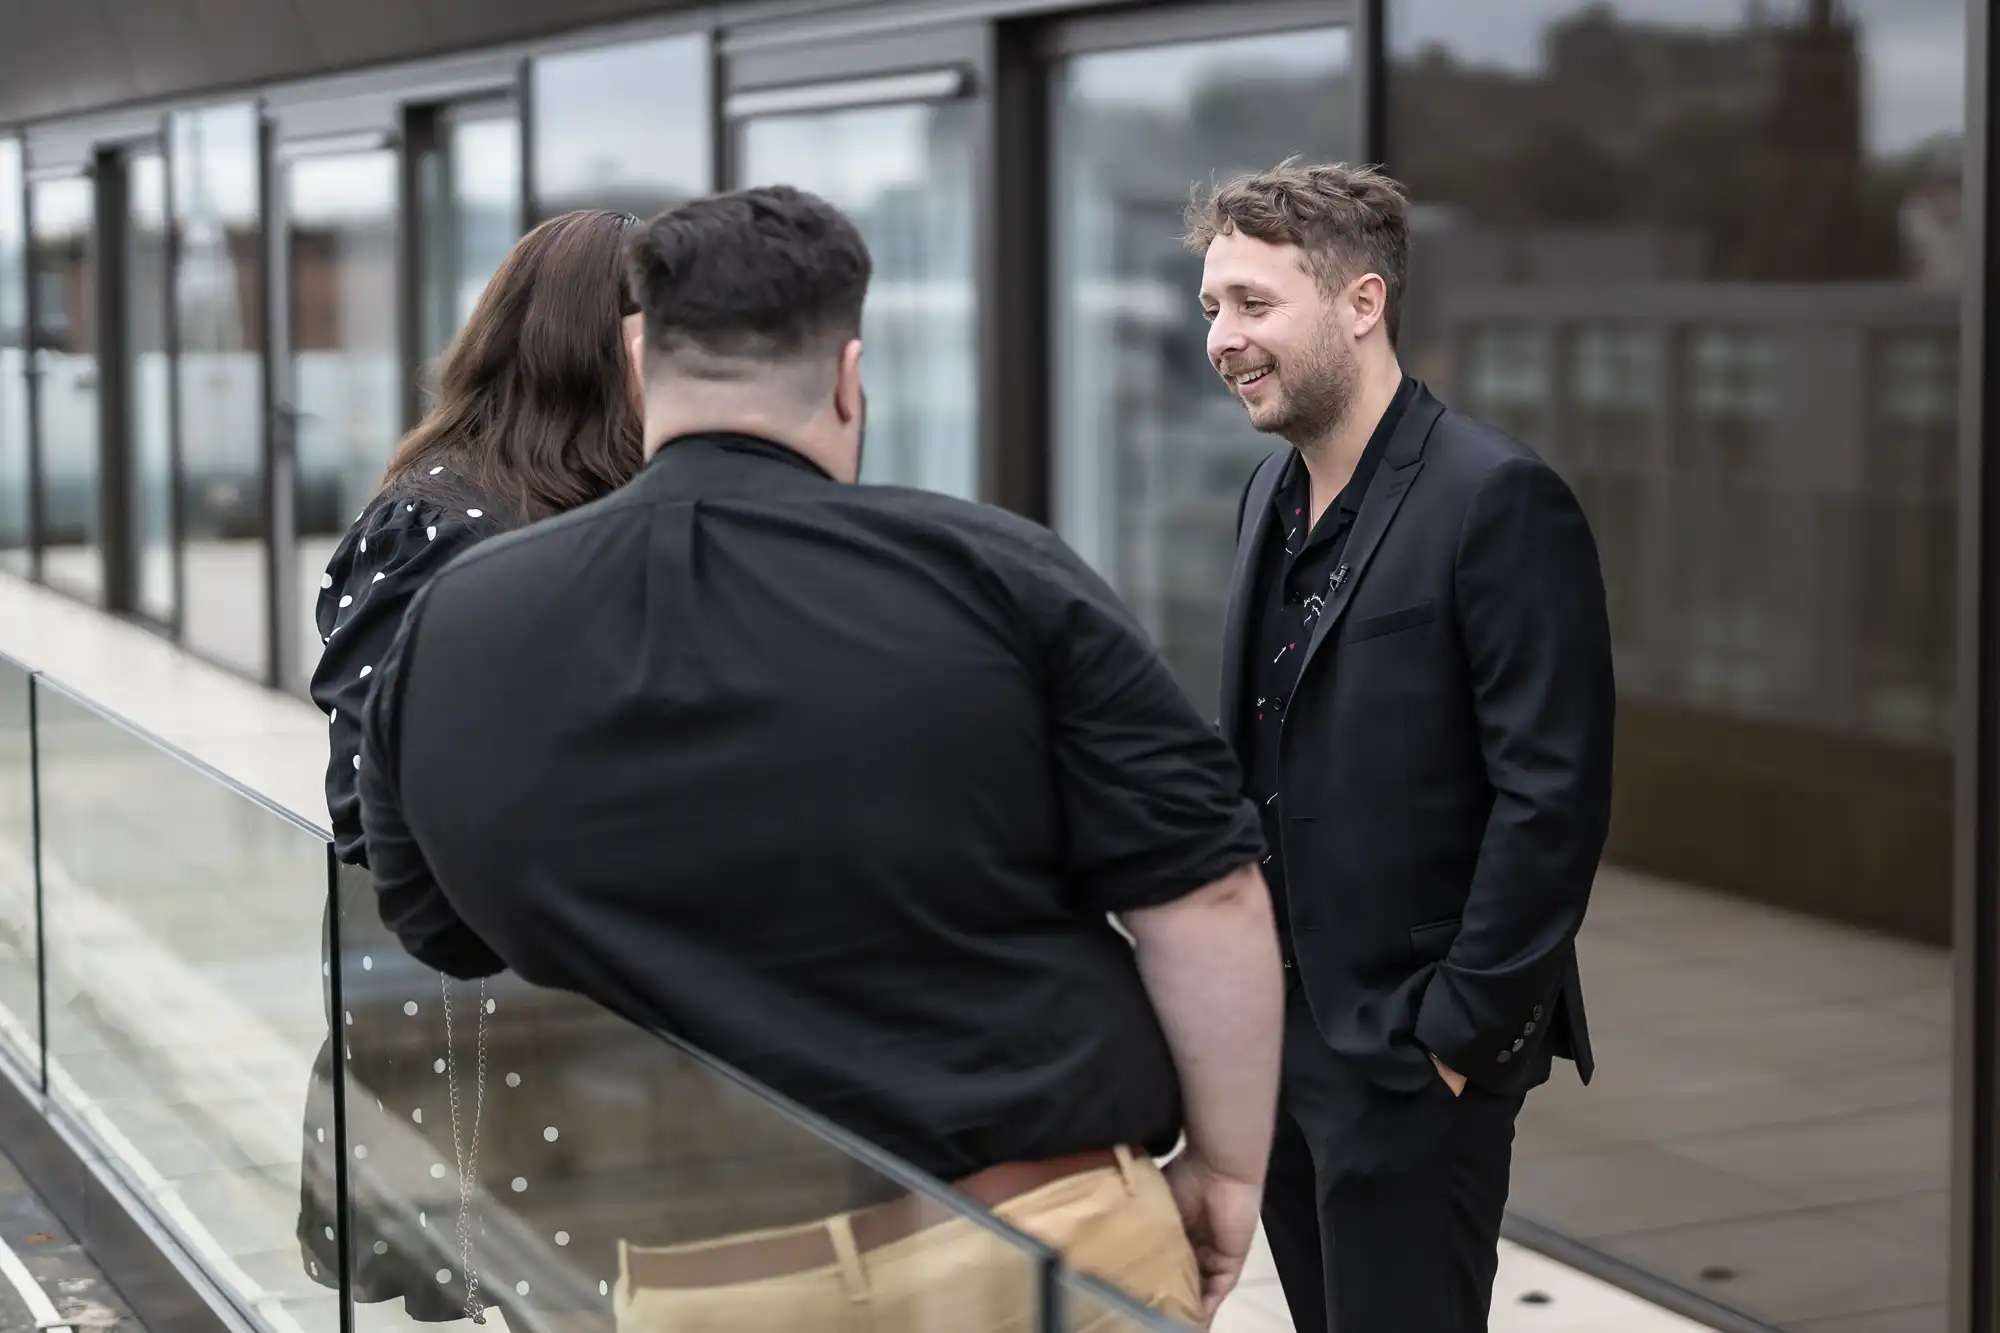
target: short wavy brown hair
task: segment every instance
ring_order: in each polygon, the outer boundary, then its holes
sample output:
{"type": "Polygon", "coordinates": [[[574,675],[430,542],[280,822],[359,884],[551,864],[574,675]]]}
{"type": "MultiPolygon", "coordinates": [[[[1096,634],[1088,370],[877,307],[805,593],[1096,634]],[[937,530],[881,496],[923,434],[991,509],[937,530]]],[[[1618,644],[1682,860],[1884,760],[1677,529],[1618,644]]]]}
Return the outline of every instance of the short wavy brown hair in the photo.
{"type": "Polygon", "coordinates": [[[1342,164],[1301,165],[1299,158],[1289,158],[1274,168],[1239,176],[1218,187],[1197,191],[1187,210],[1185,243],[1191,251],[1205,251],[1217,235],[1240,233],[1268,243],[1297,245],[1318,285],[1330,296],[1362,274],[1376,273],[1386,285],[1386,326],[1392,346],[1397,340],[1408,271],[1409,203],[1405,187],[1376,167],[1342,164]]]}

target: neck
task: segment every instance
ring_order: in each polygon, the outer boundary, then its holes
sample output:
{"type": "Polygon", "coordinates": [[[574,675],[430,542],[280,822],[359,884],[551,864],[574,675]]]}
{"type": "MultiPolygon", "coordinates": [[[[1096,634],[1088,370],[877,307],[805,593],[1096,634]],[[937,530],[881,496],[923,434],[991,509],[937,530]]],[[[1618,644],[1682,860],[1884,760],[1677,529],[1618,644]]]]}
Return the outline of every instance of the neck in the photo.
{"type": "Polygon", "coordinates": [[[753,436],[783,446],[801,455],[841,482],[855,481],[854,461],[841,441],[827,438],[823,432],[813,429],[814,423],[803,423],[752,410],[695,413],[662,411],[649,404],[646,420],[645,459],[650,460],[668,441],[690,435],[727,433],[753,436]]]}
{"type": "Polygon", "coordinates": [[[1312,481],[1312,500],[1315,517],[1350,480],[1375,430],[1395,399],[1404,375],[1394,352],[1362,370],[1354,396],[1345,414],[1317,439],[1298,445],[1299,453],[1312,481]]]}

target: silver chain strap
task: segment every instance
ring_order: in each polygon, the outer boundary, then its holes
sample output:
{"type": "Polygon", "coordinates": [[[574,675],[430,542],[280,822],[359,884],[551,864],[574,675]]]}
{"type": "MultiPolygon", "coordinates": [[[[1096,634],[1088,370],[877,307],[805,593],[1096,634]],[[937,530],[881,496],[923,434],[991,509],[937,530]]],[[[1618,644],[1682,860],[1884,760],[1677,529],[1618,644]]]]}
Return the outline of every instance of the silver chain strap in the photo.
{"type": "Polygon", "coordinates": [[[452,1134],[460,1197],[456,1228],[466,1289],[466,1317],[477,1326],[485,1324],[484,1307],[478,1297],[478,1278],[472,1262],[473,1236],[473,1195],[476,1187],[480,1129],[487,1078],[487,1011],[485,979],[479,981],[476,1026],[476,1089],[469,1150],[462,1145],[460,1098],[449,979],[439,973],[447,1044],[446,1059],[452,1134]]]}

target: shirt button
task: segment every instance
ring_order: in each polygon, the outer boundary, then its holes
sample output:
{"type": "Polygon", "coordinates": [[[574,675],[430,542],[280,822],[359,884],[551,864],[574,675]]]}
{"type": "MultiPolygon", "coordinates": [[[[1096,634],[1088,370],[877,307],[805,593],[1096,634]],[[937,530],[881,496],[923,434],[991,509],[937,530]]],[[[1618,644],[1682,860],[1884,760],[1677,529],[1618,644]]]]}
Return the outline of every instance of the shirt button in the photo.
{"type": "Polygon", "coordinates": [[[1502,1049],[1498,1054],[1496,1058],[1497,1062],[1503,1064],[1510,1062],[1512,1057],[1512,1051],[1502,1049]]]}

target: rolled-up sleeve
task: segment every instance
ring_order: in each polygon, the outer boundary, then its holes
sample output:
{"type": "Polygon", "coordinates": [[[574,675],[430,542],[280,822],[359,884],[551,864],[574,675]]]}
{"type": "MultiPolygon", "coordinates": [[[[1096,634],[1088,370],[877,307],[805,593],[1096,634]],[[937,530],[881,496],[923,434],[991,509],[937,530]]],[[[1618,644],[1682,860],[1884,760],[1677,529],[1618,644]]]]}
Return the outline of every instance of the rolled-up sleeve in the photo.
{"type": "Polygon", "coordinates": [[[411,652],[432,587],[427,586],[415,596],[401,627],[376,670],[376,682],[364,712],[358,774],[360,812],[380,916],[411,956],[442,973],[464,979],[490,976],[505,969],[505,962],[463,921],[447,899],[405,817],[400,792],[400,723],[411,652]]]}
{"type": "Polygon", "coordinates": [[[1063,868],[1074,892],[1088,908],[1117,913],[1164,905],[1222,878],[1260,857],[1264,846],[1254,805],[1244,797],[1238,767],[1227,745],[1199,715],[1140,626],[1111,589],[1053,537],[1044,551],[1036,613],[1049,680],[1056,779],[1063,816],[1063,868]]]}

